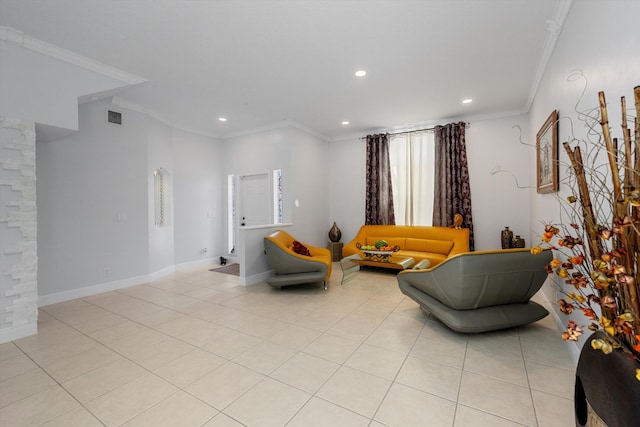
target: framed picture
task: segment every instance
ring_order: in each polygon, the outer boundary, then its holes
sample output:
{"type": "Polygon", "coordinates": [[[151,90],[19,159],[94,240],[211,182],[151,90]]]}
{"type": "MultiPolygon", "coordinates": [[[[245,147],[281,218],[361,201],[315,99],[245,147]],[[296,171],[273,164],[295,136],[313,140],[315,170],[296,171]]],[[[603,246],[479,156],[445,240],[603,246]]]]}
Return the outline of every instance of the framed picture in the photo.
{"type": "Polygon", "coordinates": [[[546,193],[557,192],[559,187],[558,182],[558,111],[554,110],[537,133],[536,142],[537,166],[537,192],[541,194],[546,193]]]}

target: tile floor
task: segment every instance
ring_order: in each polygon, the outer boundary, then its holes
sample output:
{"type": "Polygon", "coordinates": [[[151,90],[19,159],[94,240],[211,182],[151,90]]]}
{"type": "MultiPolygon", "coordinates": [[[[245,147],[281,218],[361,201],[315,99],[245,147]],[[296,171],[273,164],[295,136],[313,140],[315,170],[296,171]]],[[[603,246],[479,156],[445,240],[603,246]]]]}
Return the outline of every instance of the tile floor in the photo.
{"type": "Polygon", "coordinates": [[[565,344],[560,339],[551,318],[519,329],[475,335],[456,334],[420,311],[415,303],[399,292],[394,274],[363,270],[342,286],[340,266],[336,263],[328,292],[319,285],[303,285],[276,291],[265,284],[238,287],[238,278],[203,268],[175,273],[152,283],[43,307],[39,315],[39,334],[0,345],[0,425],[9,426],[244,426],[573,426],[572,397],[574,367],[565,344]]]}

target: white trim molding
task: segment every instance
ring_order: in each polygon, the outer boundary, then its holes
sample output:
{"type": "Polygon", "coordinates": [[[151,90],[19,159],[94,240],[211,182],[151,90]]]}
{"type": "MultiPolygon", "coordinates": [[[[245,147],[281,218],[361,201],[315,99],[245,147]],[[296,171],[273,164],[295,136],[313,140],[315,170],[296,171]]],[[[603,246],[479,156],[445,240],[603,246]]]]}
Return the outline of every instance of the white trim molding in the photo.
{"type": "Polygon", "coordinates": [[[81,298],[98,294],[130,287],[143,284],[149,283],[151,275],[144,275],[126,279],[93,285],[69,290],[47,295],[40,295],[38,298],[38,306],[40,307],[81,298]]]}
{"type": "Polygon", "coordinates": [[[146,82],[147,79],[119,69],[62,48],[24,34],[22,31],[13,28],[0,25],[0,41],[10,43],[33,51],[74,65],[117,80],[127,84],[132,85],[146,82]]]}
{"type": "Polygon", "coordinates": [[[0,329],[0,344],[5,343],[22,338],[32,335],[37,333],[37,323],[31,323],[18,326],[14,326],[7,328],[0,329]]]}
{"type": "Polygon", "coordinates": [[[250,135],[266,131],[290,127],[300,130],[313,136],[315,136],[329,142],[329,138],[310,128],[295,121],[290,119],[287,119],[279,122],[276,122],[253,128],[225,134],[220,137],[224,140],[242,136],[250,135]]]}
{"type": "Polygon", "coordinates": [[[240,276],[239,279],[240,285],[245,286],[253,285],[262,282],[264,282],[272,276],[273,270],[268,271],[249,276],[244,276],[246,277],[240,276]]]}
{"type": "Polygon", "coordinates": [[[529,96],[523,110],[525,112],[529,111],[537,93],[549,61],[561,32],[570,9],[574,0],[558,0],[555,7],[552,18],[546,22],[546,27],[547,33],[543,48],[538,62],[529,96]]]}

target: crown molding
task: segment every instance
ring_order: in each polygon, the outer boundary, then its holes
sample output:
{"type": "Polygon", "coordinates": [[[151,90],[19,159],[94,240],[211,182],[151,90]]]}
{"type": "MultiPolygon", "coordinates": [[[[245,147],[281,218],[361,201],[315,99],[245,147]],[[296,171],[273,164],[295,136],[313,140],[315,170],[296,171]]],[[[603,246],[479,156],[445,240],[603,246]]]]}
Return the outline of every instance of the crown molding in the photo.
{"type": "Polygon", "coordinates": [[[266,131],[283,128],[288,126],[288,124],[285,120],[280,122],[277,122],[244,130],[223,134],[222,137],[224,139],[228,139],[243,136],[250,135],[266,131]]]}
{"type": "Polygon", "coordinates": [[[269,124],[241,131],[229,133],[222,136],[223,139],[235,138],[236,137],[250,135],[271,130],[279,129],[287,127],[292,127],[329,142],[329,138],[310,128],[291,119],[287,119],[282,121],[269,124]]]}
{"type": "Polygon", "coordinates": [[[112,96],[110,100],[110,104],[121,108],[137,112],[148,116],[170,127],[174,127],[176,123],[165,117],[161,115],[149,108],[141,105],[116,96],[112,96]]]}
{"type": "Polygon", "coordinates": [[[524,107],[524,111],[529,111],[542,81],[543,76],[562,30],[563,27],[574,0],[558,0],[554,9],[552,18],[546,22],[546,28],[547,32],[543,48],[538,62],[529,96],[524,107]]]}
{"type": "Polygon", "coordinates": [[[329,137],[320,133],[313,129],[293,120],[289,119],[288,119],[284,122],[288,123],[289,126],[297,129],[321,139],[327,141],[329,140],[329,137]]]}
{"type": "Polygon", "coordinates": [[[143,114],[148,116],[174,129],[190,133],[218,139],[220,139],[221,135],[212,134],[199,129],[190,127],[177,122],[175,122],[151,109],[147,107],[127,100],[117,96],[112,96],[110,99],[110,104],[114,106],[143,114]]]}
{"type": "Polygon", "coordinates": [[[215,134],[203,131],[203,130],[187,126],[180,123],[176,122],[174,126],[174,129],[190,133],[212,138],[218,139],[222,139],[221,135],[217,134],[215,134]]]}
{"type": "Polygon", "coordinates": [[[388,133],[401,133],[417,131],[426,128],[463,121],[467,123],[467,128],[470,128],[472,123],[488,120],[492,120],[522,115],[528,113],[520,110],[509,110],[496,113],[460,117],[456,117],[434,120],[425,121],[376,129],[364,130],[358,133],[352,133],[333,137],[327,140],[329,142],[339,142],[353,140],[358,140],[364,138],[363,133],[369,134],[388,133]]]}
{"type": "Polygon", "coordinates": [[[147,79],[124,71],[78,54],[46,42],[24,34],[23,32],[12,28],[0,25],[0,40],[62,61],[114,79],[129,85],[139,84],[147,81],[147,79]]]}

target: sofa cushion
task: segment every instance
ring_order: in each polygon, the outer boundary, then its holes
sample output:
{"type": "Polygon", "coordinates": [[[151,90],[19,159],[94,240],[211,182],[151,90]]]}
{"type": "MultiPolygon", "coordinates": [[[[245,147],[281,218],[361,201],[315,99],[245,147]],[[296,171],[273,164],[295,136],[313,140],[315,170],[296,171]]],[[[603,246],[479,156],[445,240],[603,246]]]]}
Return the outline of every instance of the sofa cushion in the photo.
{"type": "Polygon", "coordinates": [[[304,255],[311,257],[312,256],[308,248],[298,241],[294,240],[292,245],[293,251],[299,254],[304,255]]]}
{"type": "Polygon", "coordinates": [[[434,240],[430,239],[426,239],[406,238],[406,245],[405,249],[411,251],[430,252],[444,255],[448,255],[453,247],[453,242],[451,241],[434,240]]]}

